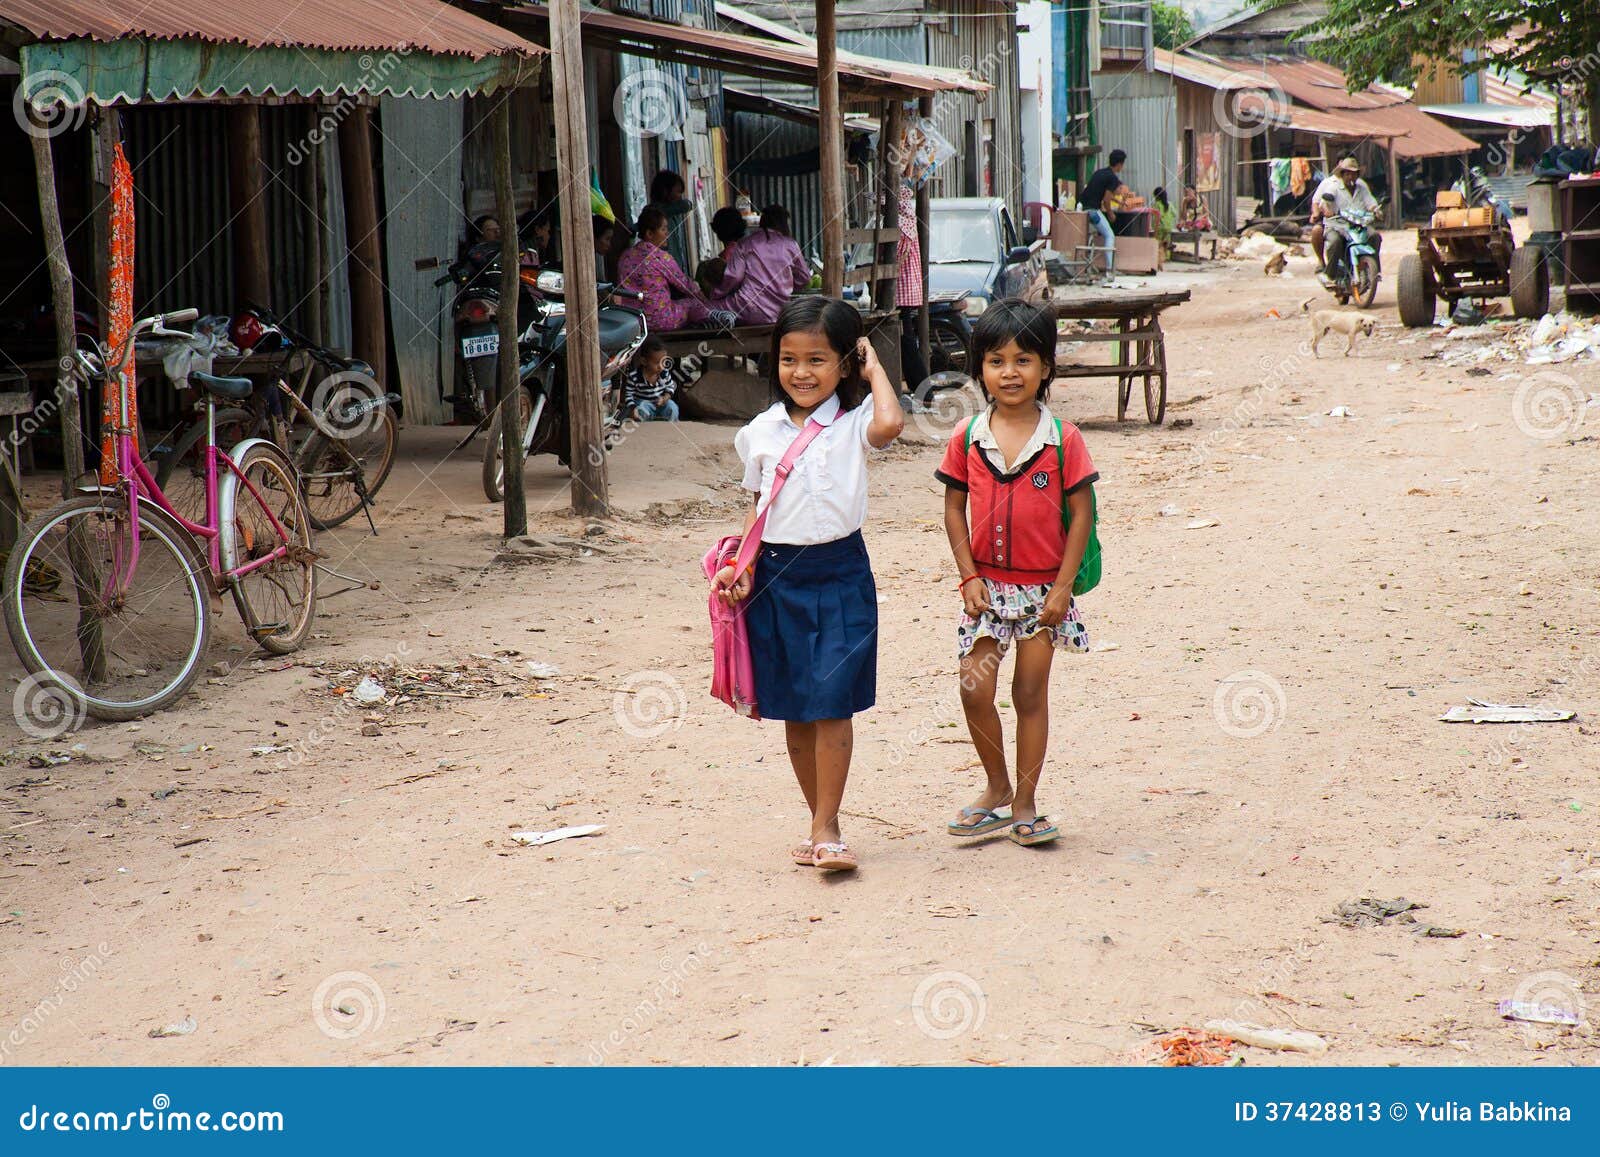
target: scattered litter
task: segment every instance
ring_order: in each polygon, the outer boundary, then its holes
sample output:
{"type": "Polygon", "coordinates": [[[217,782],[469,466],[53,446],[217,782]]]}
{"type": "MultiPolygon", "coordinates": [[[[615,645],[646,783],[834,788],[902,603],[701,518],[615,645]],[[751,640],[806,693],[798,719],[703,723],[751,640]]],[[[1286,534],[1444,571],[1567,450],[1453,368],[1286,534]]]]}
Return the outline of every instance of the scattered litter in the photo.
{"type": "Polygon", "coordinates": [[[1168,1067],[1214,1066],[1229,1065],[1233,1060],[1232,1051],[1233,1039],[1220,1034],[1182,1027],[1155,1039],[1154,1043],[1161,1051],[1161,1064],[1168,1067]]]}
{"type": "Polygon", "coordinates": [[[148,1038],[157,1039],[189,1035],[195,1032],[198,1026],[194,1016],[188,1016],[181,1021],[166,1025],[158,1029],[151,1029],[148,1034],[148,1038]]]}
{"type": "Polygon", "coordinates": [[[28,766],[35,769],[62,765],[71,762],[71,755],[58,752],[51,752],[47,753],[36,753],[29,755],[28,766]]]}
{"type": "Polygon", "coordinates": [[[365,723],[361,726],[360,733],[362,737],[379,737],[383,734],[381,726],[376,723],[365,723]]]}
{"type": "Polygon", "coordinates": [[[1199,796],[1208,794],[1208,789],[1190,788],[1146,787],[1143,791],[1148,794],[1191,796],[1199,796]]]}
{"type": "Polygon", "coordinates": [[[1354,415],[1348,406],[1342,405],[1334,407],[1328,411],[1328,416],[1340,418],[1352,418],[1354,415]]]}
{"type": "Polygon", "coordinates": [[[1328,1047],[1326,1040],[1312,1032],[1283,1029],[1271,1029],[1251,1024],[1225,1020],[1207,1021],[1205,1027],[1208,1032],[1229,1040],[1256,1047],[1278,1051],[1293,1051],[1316,1055],[1326,1052],[1328,1047]]]}
{"type": "Polygon", "coordinates": [[[1583,1023],[1579,1013],[1555,1005],[1516,1000],[1500,1000],[1497,1006],[1498,1015],[1504,1019],[1532,1023],[1570,1026],[1575,1028],[1583,1023]]]}
{"type": "Polygon", "coordinates": [[[1392,373],[1399,373],[1403,368],[1403,363],[1388,363],[1386,367],[1387,372],[1392,373]]]}
{"type": "Polygon", "coordinates": [[[1280,254],[1287,256],[1288,249],[1266,233],[1257,232],[1248,235],[1238,242],[1230,256],[1240,259],[1264,262],[1280,254]]]}
{"type": "Polygon", "coordinates": [[[1269,309],[1266,314],[1266,317],[1274,319],[1281,319],[1281,314],[1275,307],[1269,309]]]}
{"type": "Polygon", "coordinates": [[[253,757],[259,757],[293,751],[292,745],[282,743],[251,746],[250,753],[253,757]]]}
{"type": "Polygon", "coordinates": [[[1440,721],[1451,722],[1490,723],[1561,722],[1572,720],[1576,711],[1556,708],[1542,708],[1529,705],[1517,705],[1497,704],[1470,698],[1467,706],[1455,706],[1439,717],[1440,721]]]}
{"type": "Polygon", "coordinates": [[[384,701],[387,695],[383,685],[369,675],[364,675],[351,693],[352,697],[358,702],[366,706],[372,706],[384,701]]]}
{"type": "Polygon", "coordinates": [[[1411,930],[1415,935],[1438,938],[1458,938],[1465,934],[1463,929],[1449,928],[1418,921],[1413,912],[1425,909],[1427,905],[1409,901],[1402,897],[1391,900],[1364,897],[1358,900],[1341,903],[1335,909],[1332,917],[1324,917],[1322,922],[1337,923],[1346,928],[1363,928],[1395,923],[1416,925],[1411,930]]]}
{"type": "Polygon", "coordinates": [[[1120,650],[1120,644],[1116,642],[1095,640],[1090,647],[1090,652],[1106,652],[1120,650]]]}
{"type": "Polygon", "coordinates": [[[1216,519],[1196,519],[1186,524],[1185,530],[1195,530],[1215,527],[1221,525],[1216,519]]]}
{"type": "Polygon", "coordinates": [[[528,660],[525,665],[529,673],[533,678],[540,679],[552,678],[560,675],[560,669],[556,665],[536,660],[528,660]]]}
{"type": "Polygon", "coordinates": [[[1169,503],[1160,509],[1158,513],[1160,517],[1174,517],[1181,516],[1183,512],[1176,504],[1169,503]]]}
{"type": "Polygon", "coordinates": [[[582,837],[598,833],[604,830],[605,824],[590,824],[562,828],[547,832],[534,832],[530,831],[513,833],[511,838],[520,844],[527,846],[539,846],[570,838],[582,837]]]}

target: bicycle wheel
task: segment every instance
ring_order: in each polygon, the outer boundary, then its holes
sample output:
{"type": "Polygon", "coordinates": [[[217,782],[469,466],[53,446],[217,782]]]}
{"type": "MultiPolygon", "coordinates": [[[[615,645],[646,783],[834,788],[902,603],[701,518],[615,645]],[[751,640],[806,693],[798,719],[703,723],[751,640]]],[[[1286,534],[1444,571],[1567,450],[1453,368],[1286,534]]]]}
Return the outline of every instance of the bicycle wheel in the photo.
{"type": "MultiPolygon", "coordinates": [[[[182,433],[170,451],[159,456],[159,464],[153,471],[158,485],[177,512],[197,525],[205,521],[205,473],[206,421],[203,416],[182,433]]],[[[256,415],[245,409],[227,408],[216,411],[217,446],[227,449],[252,436],[257,424],[256,415]]]]}
{"type": "Polygon", "coordinates": [[[185,693],[200,673],[209,637],[208,566],[193,538],[167,514],[146,501],[138,504],[137,552],[128,506],[110,504],[104,496],[86,496],[58,505],[27,524],[9,557],[4,578],[4,617],[13,644],[26,669],[44,686],[70,700],[71,710],[111,721],[132,720],[169,705],[185,693]]]}
{"type": "Polygon", "coordinates": [[[239,614],[251,636],[265,649],[279,655],[297,650],[309,633],[315,612],[316,554],[312,546],[310,522],[293,467],[277,448],[263,441],[250,444],[237,464],[242,479],[230,473],[221,490],[221,557],[225,573],[247,570],[228,579],[239,614]],[[281,548],[287,548],[282,556],[271,557],[281,548]]]}
{"type": "Polygon", "coordinates": [[[373,407],[375,397],[371,389],[358,381],[344,381],[332,388],[320,418],[334,437],[314,428],[294,457],[313,526],[320,531],[340,525],[362,510],[363,496],[375,496],[393,467],[398,445],[398,421],[390,404],[373,407]]]}
{"type": "MultiPolygon", "coordinates": [[[[485,447],[482,465],[482,485],[489,502],[501,502],[504,497],[504,467],[501,416],[509,412],[506,406],[497,408],[495,419],[489,424],[489,437],[485,447]]],[[[519,387],[516,393],[518,401],[518,427],[526,446],[528,426],[533,417],[533,405],[527,389],[519,387]]]]}

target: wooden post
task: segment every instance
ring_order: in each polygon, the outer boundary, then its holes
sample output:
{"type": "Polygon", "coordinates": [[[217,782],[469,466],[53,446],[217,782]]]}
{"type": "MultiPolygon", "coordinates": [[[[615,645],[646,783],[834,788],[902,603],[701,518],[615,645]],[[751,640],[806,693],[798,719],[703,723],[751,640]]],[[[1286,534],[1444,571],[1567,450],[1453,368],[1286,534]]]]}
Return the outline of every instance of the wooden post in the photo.
{"type": "Polygon", "coordinates": [[[1400,228],[1402,216],[1399,161],[1394,138],[1390,137],[1387,144],[1390,201],[1388,215],[1388,226],[1392,228],[1400,228]]]}
{"type": "MultiPolygon", "coordinates": [[[[916,190],[916,203],[918,235],[922,281],[922,303],[918,311],[918,340],[925,356],[930,349],[929,266],[929,244],[931,224],[931,195],[928,182],[924,181],[916,190]]],[[[925,94],[919,101],[919,116],[925,119],[933,116],[933,97],[925,94]]]]}
{"type": "Polygon", "coordinates": [[[496,96],[492,119],[496,203],[495,216],[502,223],[500,304],[498,313],[499,345],[497,398],[500,418],[498,433],[502,449],[504,537],[510,538],[528,533],[520,403],[520,359],[517,348],[520,252],[512,175],[510,102],[514,89],[504,88],[496,96]]]}
{"type": "Polygon", "coordinates": [[[268,251],[266,211],[262,182],[263,167],[261,125],[257,106],[246,103],[230,105],[227,112],[228,128],[227,149],[231,234],[234,270],[234,306],[236,310],[248,303],[271,307],[271,284],[268,251]]]}
{"type": "MultiPolygon", "coordinates": [[[[48,135],[41,130],[29,133],[35,163],[37,192],[50,277],[56,335],[57,381],[54,397],[59,408],[64,460],[62,484],[63,499],[73,498],[84,466],[80,402],[74,370],[75,328],[73,278],[67,257],[56,191],[52,149],[48,135]]],[[[81,533],[75,528],[68,537],[68,555],[74,571],[74,584],[80,610],[77,632],[86,683],[104,676],[104,654],[99,618],[88,612],[100,595],[95,585],[96,572],[81,533]]]]}
{"type": "Polygon", "coordinates": [[[816,8],[819,114],[818,121],[822,215],[822,240],[823,260],[822,293],[836,299],[842,295],[844,282],[844,234],[845,230],[843,128],[838,81],[836,32],[836,0],[817,0],[816,8]]]}
{"type": "Polygon", "coordinates": [[[1321,168],[1324,177],[1332,175],[1332,166],[1329,154],[1329,138],[1325,136],[1318,136],[1321,168]]]}
{"type": "Polygon", "coordinates": [[[579,515],[606,515],[609,503],[601,398],[601,358],[598,341],[598,310],[595,265],[587,240],[592,234],[586,108],[578,0],[552,0],[549,6],[551,75],[554,100],[559,209],[565,256],[563,271],[567,312],[565,349],[573,509],[579,515]]]}
{"type": "MultiPolygon", "coordinates": [[[[901,151],[903,104],[897,97],[880,103],[880,211],[878,215],[878,228],[895,228],[898,237],[898,221],[899,191],[904,161],[901,151]]],[[[897,277],[879,278],[875,287],[876,306],[881,310],[894,310],[895,304],[897,277]]],[[[874,264],[887,264],[896,262],[898,245],[898,241],[876,245],[874,253],[874,264]]],[[[921,383],[913,383],[913,390],[921,383]]]]}
{"type": "Polygon", "coordinates": [[[386,363],[387,342],[377,199],[372,155],[370,109],[358,104],[340,124],[338,129],[349,270],[353,355],[371,365],[380,389],[387,384],[386,363]]]}

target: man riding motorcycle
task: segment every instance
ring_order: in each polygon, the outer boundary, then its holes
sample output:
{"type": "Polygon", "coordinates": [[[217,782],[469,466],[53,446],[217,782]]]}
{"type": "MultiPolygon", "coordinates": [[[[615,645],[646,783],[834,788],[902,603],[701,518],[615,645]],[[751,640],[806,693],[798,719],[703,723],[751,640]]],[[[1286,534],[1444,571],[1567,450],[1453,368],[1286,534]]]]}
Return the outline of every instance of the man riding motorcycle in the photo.
{"type": "MultiPolygon", "coordinates": [[[[1348,239],[1347,228],[1338,215],[1347,208],[1358,208],[1375,214],[1379,204],[1360,175],[1360,167],[1353,157],[1346,157],[1338,163],[1333,174],[1325,178],[1315,191],[1312,201],[1310,240],[1318,261],[1317,275],[1326,281],[1326,271],[1329,265],[1337,265],[1341,262],[1348,239]]],[[[1370,235],[1374,248],[1381,252],[1382,236],[1374,228],[1370,235]]]]}

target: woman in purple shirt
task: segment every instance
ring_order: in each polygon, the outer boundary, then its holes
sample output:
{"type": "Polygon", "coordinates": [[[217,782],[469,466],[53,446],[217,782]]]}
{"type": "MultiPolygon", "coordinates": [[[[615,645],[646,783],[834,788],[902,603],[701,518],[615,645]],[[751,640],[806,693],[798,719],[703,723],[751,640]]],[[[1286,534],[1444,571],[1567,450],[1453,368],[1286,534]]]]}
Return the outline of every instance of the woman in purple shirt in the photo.
{"type": "Polygon", "coordinates": [[[692,322],[726,323],[727,314],[711,308],[699,289],[665,248],[668,234],[667,218],[662,211],[652,206],[642,210],[637,225],[637,240],[621,257],[618,264],[618,281],[623,287],[643,295],[643,311],[651,331],[667,331],[679,329],[692,322]]]}
{"type": "Polygon", "coordinates": [[[779,311],[794,293],[809,283],[812,272],[798,245],[788,234],[789,218],[786,210],[774,204],[763,210],[760,227],[737,241],[728,250],[725,271],[712,299],[713,304],[734,311],[740,324],[770,324],[776,321],[779,311]]]}

